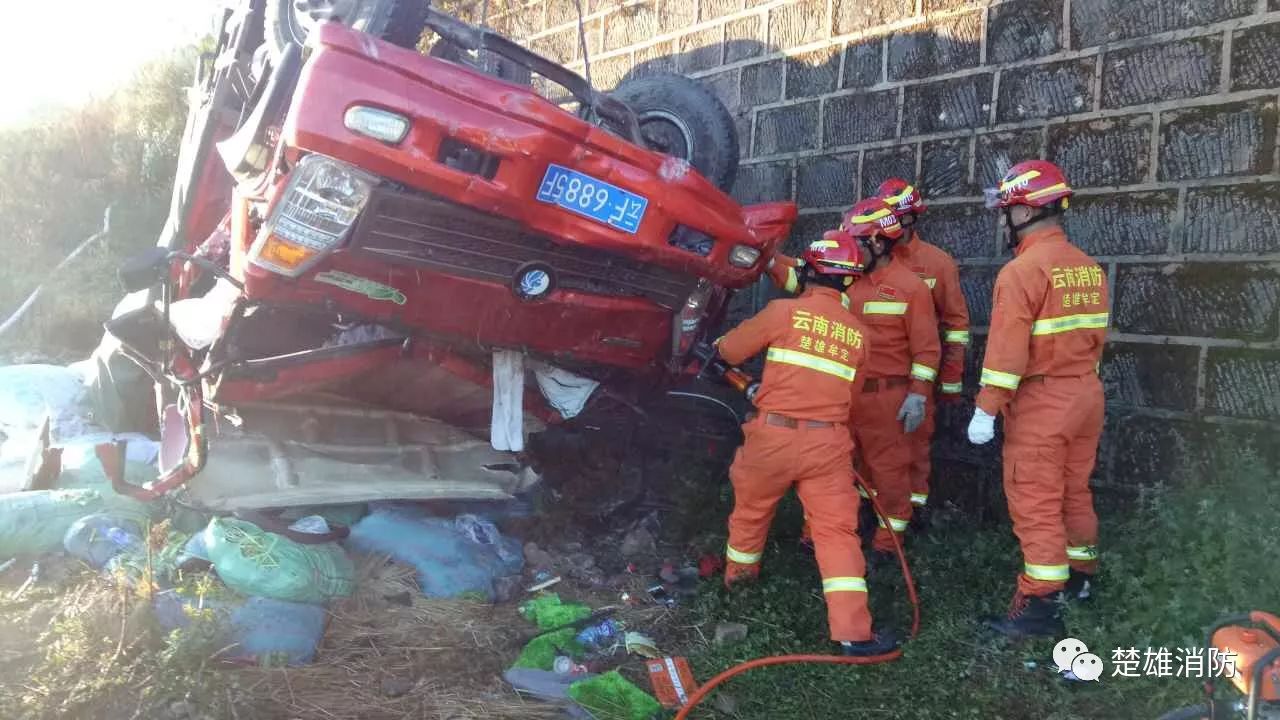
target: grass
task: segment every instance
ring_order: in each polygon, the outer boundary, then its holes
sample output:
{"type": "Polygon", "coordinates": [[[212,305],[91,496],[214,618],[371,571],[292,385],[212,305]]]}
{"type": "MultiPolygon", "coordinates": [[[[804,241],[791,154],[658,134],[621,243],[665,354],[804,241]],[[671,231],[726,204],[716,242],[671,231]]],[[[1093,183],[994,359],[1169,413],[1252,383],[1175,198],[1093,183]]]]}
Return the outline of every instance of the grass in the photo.
{"type": "MultiPolygon", "coordinates": [[[[1258,502],[1259,489],[1275,482],[1260,465],[1242,457],[1237,468],[1224,468],[1220,476],[1203,485],[1151,492],[1131,503],[1099,504],[1103,535],[1101,589],[1093,604],[1070,607],[1067,618],[1068,633],[1084,641],[1107,665],[1099,683],[1066,683],[1056,676],[1050,654],[1056,639],[1007,645],[979,631],[976,617],[1006,608],[1020,556],[1008,526],[976,527],[958,512],[946,513],[931,533],[912,542],[909,552],[923,607],[922,631],[895,664],[862,669],[792,666],[755,670],[722,686],[736,701],[738,718],[849,718],[982,718],[1054,720],[1151,718],[1199,700],[1200,682],[1183,678],[1113,677],[1112,654],[1116,648],[1205,647],[1204,629],[1221,614],[1280,607],[1280,545],[1273,502],[1258,502]]],[[[754,657],[797,652],[829,653],[818,575],[812,561],[794,549],[799,523],[798,503],[787,501],[764,559],[765,576],[759,585],[731,596],[710,584],[692,611],[707,636],[719,621],[745,622],[751,630],[745,642],[721,647],[704,643],[691,657],[700,679],[754,657]]],[[[907,600],[897,571],[886,571],[871,579],[873,611],[878,622],[909,627],[907,600]]],[[[698,718],[726,717],[707,708],[693,714],[698,718]]],[[[720,496],[720,518],[729,501],[727,489],[720,496]]]]}

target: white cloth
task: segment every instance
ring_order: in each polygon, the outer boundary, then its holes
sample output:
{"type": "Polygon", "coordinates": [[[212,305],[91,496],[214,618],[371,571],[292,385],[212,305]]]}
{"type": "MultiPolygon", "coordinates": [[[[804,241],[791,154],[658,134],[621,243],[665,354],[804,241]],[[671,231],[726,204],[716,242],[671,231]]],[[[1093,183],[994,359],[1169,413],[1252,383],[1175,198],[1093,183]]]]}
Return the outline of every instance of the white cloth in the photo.
{"type": "Polygon", "coordinates": [[[241,291],[224,279],[220,279],[204,296],[180,300],[170,305],[170,323],[183,342],[191,349],[203,349],[209,347],[220,335],[224,320],[230,312],[241,291]]]}
{"type": "Polygon", "coordinates": [[[566,420],[577,416],[583,409],[591,395],[599,386],[599,382],[542,362],[532,361],[530,364],[541,392],[551,406],[566,420]]]}
{"type": "Polygon", "coordinates": [[[968,437],[970,442],[977,445],[981,445],[991,441],[994,437],[995,433],[994,428],[994,416],[987,413],[980,408],[975,408],[974,414],[968,427],[968,437]]]}
{"type": "Polygon", "coordinates": [[[493,397],[491,427],[491,445],[495,450],[519,452],[524,449],[523,427],[523,404],[524,378],[523,355],[519,351],[499,350],[493,353],[493,397]]]}

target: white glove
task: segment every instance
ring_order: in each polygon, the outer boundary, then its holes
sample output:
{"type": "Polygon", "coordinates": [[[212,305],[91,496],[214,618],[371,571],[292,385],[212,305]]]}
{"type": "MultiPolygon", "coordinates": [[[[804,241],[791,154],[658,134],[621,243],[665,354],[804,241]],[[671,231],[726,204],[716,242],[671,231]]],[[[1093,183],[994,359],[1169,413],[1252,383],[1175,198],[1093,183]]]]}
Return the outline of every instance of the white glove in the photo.
{"type": "Polygon", "coordinates": [[[980,408],[975,408],[974,414],[968,427],[968,438],[971,443],[977,445],[981,445],[991,441],[995,436],[994,424],[995,416],[988,414],[980,408]]]}
{"type": "Polygon", "coordinates": [[[925,421],[926,405],[926,399],[923,395],[912,393],[907,396],[898,412],[897,419],[903,422],[904,432],[912,433],[925,421]]]}

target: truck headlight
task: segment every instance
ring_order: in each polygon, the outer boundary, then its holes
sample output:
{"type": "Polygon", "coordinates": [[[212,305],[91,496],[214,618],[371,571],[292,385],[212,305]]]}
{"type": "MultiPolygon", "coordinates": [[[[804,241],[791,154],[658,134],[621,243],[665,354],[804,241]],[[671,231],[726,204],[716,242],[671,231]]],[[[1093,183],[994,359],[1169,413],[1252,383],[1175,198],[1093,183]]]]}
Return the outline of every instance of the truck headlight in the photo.
{"type": "Polygon", "coordinates": [[[255,265],[289,277],[297,277],[325,255],[340,246],[366,204],[377,179],[345,163],[320,155],[312,154],[299,161],[249,253],[249,260],[255,265]]]}
{"type": "Polygon", "coordinates": [[[760,249],[745,245],[736,245],[731,251],[729,255],[729,261],[731,265],[744,269],[753,267],[759,259],[761,254],[760,249]]]}

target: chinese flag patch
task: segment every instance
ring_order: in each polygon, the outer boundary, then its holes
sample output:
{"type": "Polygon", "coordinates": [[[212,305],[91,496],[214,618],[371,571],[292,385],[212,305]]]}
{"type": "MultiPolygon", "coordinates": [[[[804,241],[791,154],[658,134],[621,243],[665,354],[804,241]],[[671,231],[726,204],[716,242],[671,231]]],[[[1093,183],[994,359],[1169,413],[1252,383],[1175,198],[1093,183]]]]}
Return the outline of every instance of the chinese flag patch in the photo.
{"type": "Polygon", "coordinates": [[[877,287],[878,296],[881,298],[891,300],[895,300],[899,299],[899,293],[895,288],[885,285],[881,285],[877,287]]]}

